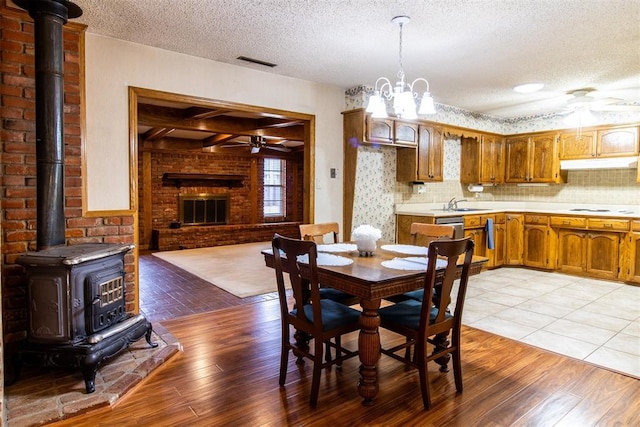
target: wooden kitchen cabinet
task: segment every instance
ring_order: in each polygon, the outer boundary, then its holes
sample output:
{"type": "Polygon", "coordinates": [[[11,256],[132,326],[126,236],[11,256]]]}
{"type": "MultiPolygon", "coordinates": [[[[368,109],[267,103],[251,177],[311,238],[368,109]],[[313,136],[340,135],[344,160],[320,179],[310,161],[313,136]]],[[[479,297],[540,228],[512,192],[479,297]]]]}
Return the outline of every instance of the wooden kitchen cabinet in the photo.
{"type": "Polygon", "coordinates": [[[492,135],[481,135],[474,137],[461,137],[461,144],[460,175],[460,182],[468,184],[500,184],[504,182],[505,168],[505,160],[504,139],[500,137],[492,135]]]}
{"type": "MultiPolygon", "coordinates": [[[[489,215],[464,215],[464,233],[465,237],[469,237],[475,242],[474,254],[489,258],[485,265],[486,267],[491,268],[498,266],[496,263],[496,254],[498,253],[497,257],[501,263],[504,256],[498,255],[504,246],[497,241],[496,233],[501,233],[497,231],[496,217],[493,213],[489,215]],[[488,249],[487,221],[490,218],[494,224],[494,249],[488,249]]],[[[502,227],[505,226],[503,221],[502,227]]]]}
{"type": "Polygon", "coordinates": [[[564,229],[559,231],[558,244],[558,269],[564,273],[584,275],[606,279],[617,279],[619,271],[620,238],[618,233],[596,232],[564,229]]]}
{"type": "Polygon", "coordinates": [[[622,257],[623,263],[621,270],[621,278],[624,280],[636,283],[640,283],[640,220],[635,220],[631,222],[631,230],[625,238],[624,246],[624,256],[622,257]]]}
{"type": "Polygon", "coordinates": [[[505,265],[523,265],[523,247],[524,225],[524,215],[520,214],[506,214],[505,217],[506,235],[505,252],[505,265]]]}
{"type": "Polygon", "coordinates": [[[638,125],[632,127],[614,128],[598,131],[596,151],[596,156],[606,157],[629,156],[637,155],[639,150],[639,144],[638,125]]]}
{"type": "Polygon", "coordinates": [[[555,183],[566,182],[566,173],[560,171],[558,148],[558,135],[554,133],[547,134],[523,135],[506,138],[505,146],[506,165],[505,170],[505,182],[510,183],[555,183]]]}
{"type": "Polygon", "coordinates": [[[589,132],[583,131],[581,135],[575,132],[569,133],[564,133],[560,135],[560,160],[583,159],[590,158],[596,156],[596,132],[594,131],[589,132]]]}
{"type": "Polygon", "coordinates": [[[585,270],[587,253],[586,244],[586,231],[566,229],[561,229],[558,233],[558,267],[559,271],[571,274],[583,274],[585,270]]]}
{"type": "Polygon", "coordinates": [[[523,264],[526,266],[546,269],[555,268],[555,259],[554,255],[556,242],[551,237],[551,231],[548,225],[548,217],[543,215],[525,215],[524,222],[523,247],[523,264]]]}
{"type": "Polygon", "coordinates": [[[403,148],[398,148],[397,153],[397,168],[396,179],[400,182],[436,182],[443,181],[443,158],[444,132],[441,127],[420,124],[418,128],[418,145],[417,149],[403,148]]]}
{"type": "Polygon", "coordinates": [[[488,252],[492,253],[494,267],[499,267],[505,265],[506,261],[506,243],[507,239],[506,234],[506,214],[495,214],[494,227],[494,249],[488,249],[488,252]]]}
{"type": "Polygon", "coordinates": [[[620,267],[621,239],[629,229],[629,221],[621,219],[603,218],[566,217],[552,217],[549,224],[558,229],[558,254],[557,267],[560,271],[572,274],[577,274],[606,279],[617,279],[624,276],[625,272],[620,267]]]}
{"type": "Polygon", "coordinates": [[[576,132],[563,133],[560,138],[560,160],[585,159],[599,157],[605,158],[609,157],[634,156],[638,154],[639,143],[638,142],[638,126],[627,126],[621,127],[601,128],[596,130],[584,131],[580,137],[576,132]]]}
{"type": "Polygon", "coordinates": [[[343,134],[346,142],[355,148],[360,144],[369,144],[384,145],[416,148],[418,140],[418,132],[419,122],[403,120],[391,118],[374,118],[363,109],[359,109],[346,112],[343,112],[343,134]]]}
{"type": "Polygon", "coordinates": [[[366,136],[365,141],[370,142],[376,142],[380,143],[393,144],[394,140],[394,121],[391,119],[379,119],[373,118],[369,115],[365,115],[364,119],[365,121],[365,128],[366,136]]]}
{"type": "Polygon", "coordinates": [[[418,145],[419,126],[417,123],[398,120],[394,120],[394,144],[399,145],[405,145],[415,147],[418,145]]]}
{"type": "Polygon", "coordinates": [[[397,215],[396,220],[396,242],[399,244],[412,244],[412,238],[410,232],[412,222],[413,223],[422,223],[433,224],[436,217],[413,215],[397,215]]]}

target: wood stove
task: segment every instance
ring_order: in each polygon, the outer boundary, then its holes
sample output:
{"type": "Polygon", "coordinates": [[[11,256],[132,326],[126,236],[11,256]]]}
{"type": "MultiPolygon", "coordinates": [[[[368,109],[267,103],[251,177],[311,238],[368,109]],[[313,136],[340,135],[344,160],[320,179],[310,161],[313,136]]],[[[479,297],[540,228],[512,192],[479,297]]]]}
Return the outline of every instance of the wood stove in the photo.
{"type": "Polygon", "coordinates": [[[95,375],[100,364],[144,336],[151,347],[157,347],[151,340],[152,326],[143,315],[128,316],[125,309],[126,298],[124,256],[134,245],[102,244],[98,243],[55,247],[45,250],[27,253],[16,261],[26,268],[29,309],[29,326],[27,342],[22,345],[15,361],[16,375],[23,361],[55,367],[77,367],[82,370],[86,390],[89,394],[95,390],[95,375]]]}
{"type": "Polygon", "coordinates": [[[103,361],[115,355],[143,336],[151,347],[157,347],[151,341],[152,325],[141,315],[130,316],[126,312],[124,257],[134,246],[125,244],[90,243],[70,246],[65,246],[63,109],[64,99],[62,28],[69,18],[79,17],[83,11],[69,0],[13,0],[16,5],[28,11],[34,22],[34,35],[36,123],[36,170],[37,192],[36,206],[37,226],[37,251],[28,253],[16,260],[26,268],[29,310],[29,325],[26,339],[14,356],[15,380],[19,377],[20,365],[25,361],[33,361],[48,366],[81,368],[87,393],[95,391],[95,376],[98,368],[103,361]]]}

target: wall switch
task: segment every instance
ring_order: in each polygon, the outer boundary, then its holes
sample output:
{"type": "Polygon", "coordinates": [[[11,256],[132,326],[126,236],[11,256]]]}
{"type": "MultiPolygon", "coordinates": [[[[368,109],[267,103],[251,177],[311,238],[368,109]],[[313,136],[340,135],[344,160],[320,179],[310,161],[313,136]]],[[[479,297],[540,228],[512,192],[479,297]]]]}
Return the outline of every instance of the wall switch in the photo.
{"type": "Polygon", "coordinates": [[[331,168],[330,171],[330,178],[336,178],[337,176],[337,169],[335,168],[331,168]]]}

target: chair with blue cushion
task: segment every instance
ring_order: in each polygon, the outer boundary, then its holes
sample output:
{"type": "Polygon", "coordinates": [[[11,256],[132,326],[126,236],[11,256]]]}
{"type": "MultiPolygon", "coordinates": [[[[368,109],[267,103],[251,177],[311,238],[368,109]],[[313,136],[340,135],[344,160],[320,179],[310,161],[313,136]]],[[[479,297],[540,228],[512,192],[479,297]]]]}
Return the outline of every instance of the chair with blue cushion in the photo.
{"type": "Polygon", "coordinates": [[[289,353],[291,350],[298,359],[298,363],[303,363],[303,358],[309,358],[314,362],[310,400],[311,406],[316,406],[319,392],[321,370],[332,365],[341,366],[342,361],[357,355],[357,351],[351,351],[341,346],[341,336],[360,329],[359,322],[360,312],[347,306],[328,299],[321,299],[319,289],[317,263],[317,250],[315,242],[288,238],[275,234],[272,243],[281,316],[282,338],[279,380],[280,387],[285,385],[289,353]],[[325,344],[336,348],[336,359],[323,362],[323,350],[325,344]],[[293,297],[289,298],[285,289],[285,271],[289,275],[293,297]],[[292,328],[295,329],[295,342],[291,340],[292,328]],[[310,339],[314,341],[313,347],[309,346],[310,339]],[[335,344],[330,342],[335,339],[335,344]]]}
{"type": "Polygon", "coordinates": [[[428,297],[420,301],[410,299],[381,309],[379,311],[381,327],[406,337],[406,342],[388,349],[382,348],[381,352],[418,369],[424,408],[430,409],[429,377],[427,362],[435,360],[442,365],[441,371],[446,371],[446,364],[450,356],[452,357],[455,382],[458,393],[463,391],[460,352],[460,338],[461,320],[474,246],[474,242],[469,238],[454,240],[435,240],[429,244],[429,254],[424,285],[424,295],[428,297]],[[447,261],[443,278],[437,278],[436,259],[447,261]],[[415,357],[400,356],[397,352],[415,346],[415,357]],[[461,268],[459,284],[455,292],[454,282],[461,268]],[[452,314],[448,307],[454,296],[455,306],[452,314]],[[461,255],[464,261],[461,266],[456,265],[461,255]]]}
{"type": "MultiPolygon", "coordinates": [[[[338,243],[339,229],[339,224],[334,222],[329,223],[301,224],[300,223],[299,228],[302,240],[309,240],[313,241],[317,244],[324,244],[329,236],[329,243],[338,243]]],[[[320,293],[322,299],[329,299],[349,306],[359,302],[359,298],[339,290],[321,285],[320,293]]]]}
{"type": "MultiPolygon", "coordinates": [[[[412,238],[412,245],[428,246],[433,240],[454,239],[455,228],[451,225],[437,224],[412,223],[410,229],[410,234],[412,238]]],[[[399,302],[411,299],[422,301],[423,299],[423,289],[419,289],[417,290],[408,292],[388,298],[391,302],[399,302]]]]}
{"type": "MultiPolygon", "coordinates": [[[[455,231],[454,227],[450,225],[440,224],[411,223],[410,233],[412,237],[412,244],[415,245],[429,246],[430,243],[435,240],[449,239],[453,239],[455,231]]],[[[415,299],[419,301],[423,301],[423,289],[409,292],[403,294],[405,298],[415,299]]]]}

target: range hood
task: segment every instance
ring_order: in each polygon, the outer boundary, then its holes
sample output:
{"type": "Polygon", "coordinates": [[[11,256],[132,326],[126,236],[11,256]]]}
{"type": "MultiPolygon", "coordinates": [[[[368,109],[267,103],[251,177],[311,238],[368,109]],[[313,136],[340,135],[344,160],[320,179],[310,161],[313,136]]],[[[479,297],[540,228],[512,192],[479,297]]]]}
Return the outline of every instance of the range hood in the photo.
{"type": "Polygon", "coordinates": [[[564,160],[560,161],[560,168],[563,170],[579,170],[602,169],[622,169],[637,168],[638,164],[638,156],[633,156],[631,157],[602,158],[571,160],[564,160]]]}

